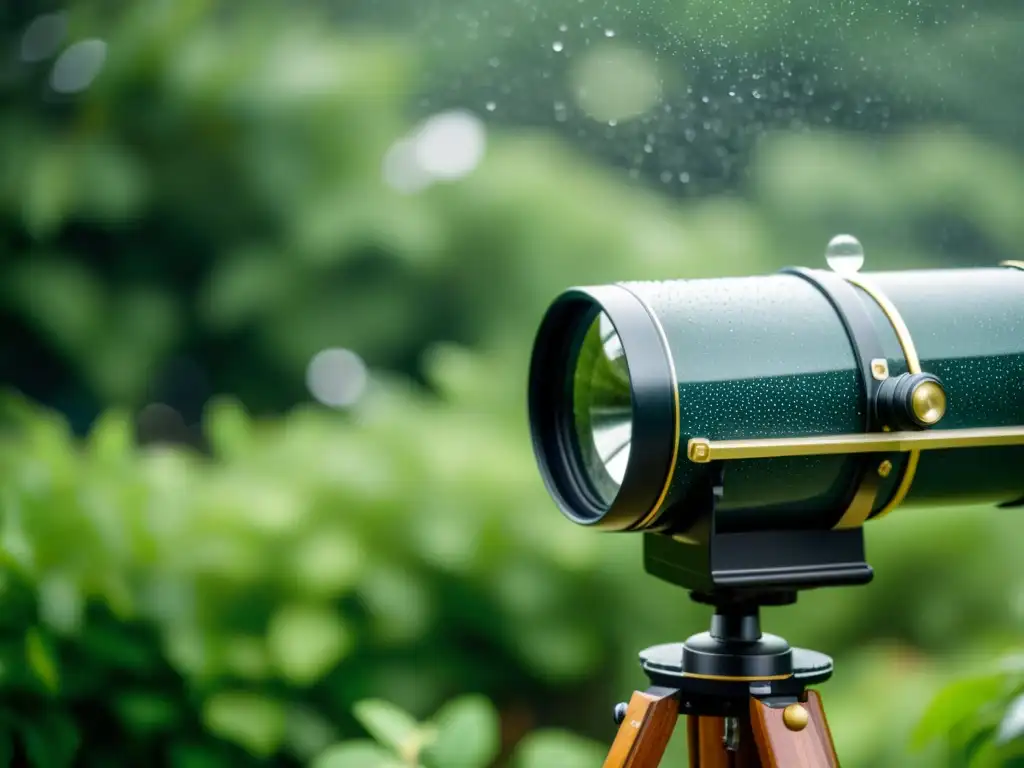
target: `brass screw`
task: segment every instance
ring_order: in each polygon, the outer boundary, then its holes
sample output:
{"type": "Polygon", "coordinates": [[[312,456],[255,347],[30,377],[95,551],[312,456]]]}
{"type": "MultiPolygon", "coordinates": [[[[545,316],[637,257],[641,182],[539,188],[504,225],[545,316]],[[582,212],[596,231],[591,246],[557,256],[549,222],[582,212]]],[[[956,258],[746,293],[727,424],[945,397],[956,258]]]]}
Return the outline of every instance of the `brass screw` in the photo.
{"type": "Polygon", "coordinates": [[[871,368],[872,374],[876,380],[883,381],[889,377],[889,369],[887,359],[875,359],[871,361],[871,368]]]}
{"type": "Polygon", "coordinates": [[[801,731],[809,724],[809,714],[805,707],[799,704],[791,704],[784,709],[783,714],[783,721],[786,727],[792,731],[801,731]]]}
{"type": "Polygon", "coordinates": [[[883,478],[887,478],[890,474],[893,468],[892,461],[886,460],[880,464],[878,468],[878,472],[879,476],[883,478]]]}
{"type": "Polygon", "coordinates": [[[694,439],[689,446],[689,454],[690,460],[699,463],[708,463],[710,452],[710,446],[706,441],[694,439]]]}

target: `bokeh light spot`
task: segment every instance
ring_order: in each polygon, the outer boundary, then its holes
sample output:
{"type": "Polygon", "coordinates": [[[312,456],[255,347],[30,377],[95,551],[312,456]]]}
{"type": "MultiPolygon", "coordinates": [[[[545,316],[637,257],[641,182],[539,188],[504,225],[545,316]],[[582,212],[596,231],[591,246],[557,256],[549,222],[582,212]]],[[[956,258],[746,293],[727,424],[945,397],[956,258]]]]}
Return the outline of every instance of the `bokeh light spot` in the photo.
{"type": "Polygon", "coordinates": [[[37,16],[26,28],[21,39],[20,54],[22,60],[26,62],[39,62],[51,56],[56,52],[66,33],[67,27],[67,17],[65,12],[58,12],[37,16]]]}
{"type": "Polygon", "coordinates": [[[578,104],[591,118],[604,122],[621,121],[640,116],[652,108],[661,97],[661,83],[656,63],[648,53],[612,42],[597,45],[579,59],[571,74],[573,89],[578,104]]]}
{"type": "Polygon", "coordinates": [[[325,349],[315,355],[308,366],[306,379],[309,391],[316,400],[325,405],[338,408],[353,406],[364,393],[368,382],[368,374],[365,362],[354,352],[347,349],[325,349]]]}
{"type": "Polygon", "coordinates": [[[55,63],[50,78],[50,85],[54,91],[64,94],[78,93],[89,87],[101,71],[106,58],[107,46],[104,41],[97,39],[90,39],[78,42],[67,48],[59,57],[55,63]]]}

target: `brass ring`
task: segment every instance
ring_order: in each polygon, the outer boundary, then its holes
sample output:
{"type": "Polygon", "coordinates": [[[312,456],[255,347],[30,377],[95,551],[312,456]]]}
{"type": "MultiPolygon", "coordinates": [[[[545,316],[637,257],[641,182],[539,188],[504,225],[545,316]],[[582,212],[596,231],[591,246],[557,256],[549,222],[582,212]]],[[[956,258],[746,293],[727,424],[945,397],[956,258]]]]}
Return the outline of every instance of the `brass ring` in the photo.
{"type": "MultiPolygon", "coordinates": [[[[892,326],[903,353],[909,374],[922,374],[920,360],[910,332],[897,308],[880,288],[860,274],[844,274],[843,277],[852,284],[860,288],[875,301],[892,326]]],[[[907,461],[896,490],[889,502],[873,518],[878,519],[888,514],[905,500],[913,484],[920,458],[920,451],[913,450],[908,453],[907,461]]]]}
{"type": "Polygon", "coordinates": [[[1000,267],[1006,267],[1019,270],[1024,271],[1024,261],[1007,260],[1000,263],[1000,267]]]}
{"type": "MultiPolygon", "coordinates": [[[[673,390],[674,422],[674,435],[670,467],[662,490],[654,505],[644,518],[630,530],[637,531],[645,529],[648,525],[656,519],[669,493],[679,455],[680,431],[680,409],[678,377],[677,373],[664,329],[657,315],[645,301],[634,292],[630,291],[644,307],[655,326],[660,338],[669,365],[673,390]]],[[[628,291],[628,286],[619,284],[628,291]]]]}

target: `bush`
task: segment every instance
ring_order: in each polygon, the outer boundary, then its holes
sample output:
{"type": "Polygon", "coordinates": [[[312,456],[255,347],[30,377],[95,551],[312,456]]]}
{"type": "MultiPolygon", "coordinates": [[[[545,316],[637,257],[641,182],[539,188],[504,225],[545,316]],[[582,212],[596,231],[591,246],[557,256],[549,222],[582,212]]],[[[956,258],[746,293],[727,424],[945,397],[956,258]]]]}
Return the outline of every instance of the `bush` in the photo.
{"type": "MultiPolygon", "coordinates": [[[[450,349],[433,357],[434,380],[444,400],[380,380],[365,403],[346,418],[303,409],[280,421],[254,421],[231,402],[212,407],[205,423],[214,458],[168,448],[134,449],[128,420],[111,412],[80,446],[62,419],[21,403],[11,407],[15,425],[0,444],[4,605],[3,723],[40,764],[62,765],[72,753],[94,760],[145,763],[170,754],[177,765],[234,765],[270,757],[300,763],[361,732],[349,712],[363,698],[386,699],[423,718],[454,696],[477,693],[494,701],[501,715],[503,750],[537,727],[567,728],[604,742],[614,733],[609,708],[642,682],[634,659],[637,649],[699,632],[707,613],[669,586],[636,577],[640,554],[633,537],[598,536],[568,524],[551,509],[525,445],[525,426],[504,389],[517,388],[500,364],[450,349]]],[[[807,595],[794,607],[769,611],[765,625],[795,642],[836,655],[839,671],[824,692],[845,765],[893,764],[927,696],[938,687],[958,648],[1006,648],[1001,635],[1020,622],[1006,609],[1018,579],[1013,543],[1021,527],[1014,519],[984,511],[930,513],[926,535],[911,511],[870,529],[870,556],[880,575],[869,588],[807,595]]]]}

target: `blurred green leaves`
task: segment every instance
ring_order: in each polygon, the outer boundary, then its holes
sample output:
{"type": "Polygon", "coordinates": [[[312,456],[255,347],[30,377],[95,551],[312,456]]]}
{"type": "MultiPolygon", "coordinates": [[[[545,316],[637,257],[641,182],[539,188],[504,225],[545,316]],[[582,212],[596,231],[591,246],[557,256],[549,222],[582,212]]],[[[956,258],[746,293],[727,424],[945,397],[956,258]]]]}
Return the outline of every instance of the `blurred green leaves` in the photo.
{"type": "MultiPolygon", "coordinates": [[[[360,768],[364,766],[434,768],[489,768],[501,752],[498,712],[487,698],[472,695],[458,698],[444,705],[429,721],[418,723],[402,710],[380,700],[364,700],[355,705],[355,716],[377,743],[356,740],[331,746],[313,762],[313,768],[360,768]]],[[[509,764],[519,768],[589,768],[603,761],[604,751],[598,744],[563,731],[551,730],[532,733],[518,744],[509,764]]]]}
{"type": "Polygon", "coordinates": [[[1017,764],[1024,756],[1024,667],[1019,656],[1012,656],[998,665],[987,664],[973,674],[963,675],[947,685],[935,696],[914,733],[914,745],[919,749],[926,745],[938,743],[944,750],[950,765],[984,768],[1017,764]]]}
{"type": "MultiPolygon", "coordinates": [[[[66,409],[77,428],[112,403],[132,409],[162,397],[163,369],[180,356],[198,362],[210,391],[238,396],[208,401],[201,425],[211,455],[134,444],[135,424],[120,411],[105,412],[80,443],[62,417],[23,402],[4,404],[12,429],[0,433],[0,758],[17,751],[42,765],[68,765],[76,754],[98,763],[207,768],[274,762],[332,768],[456,767],[573,768],[599,764],[611,731],[608,707],[641,683],[635,652],[700,630],[706,613],[653,579],[636,589],[640,544],[571,527],[553,510],[531,459],[522,403],[527,347],[543,306],[567,284],[760,272],[788,263],[819,265],[825,242],[840,229],[860,235],[871,267],[933,265],[940,250],[962,264],[1020,251],[1024,170],[1014,149],[1020,108],[1015,66],[992,62],[993,45],[1008,50],[1020,12],[997,4],[929,9],[934,25],[883,2],[853,3],[847,25],[831,23],[841,9],[815,2],[656,4],[622,22],[610,60],[640,70],[645,89],[629,94],[609,80],[618,104],[586,102],[603,122],[561,122],[557,92],[531,84],[580,71],[538,64],[537,37],[581,16],[578,2],[488,4],[489,21],[436,47],[423,35],[385,34],[325,18],[304,4],[139,1],[131,4],[78,3],[71,10],[68,41],[102,36],[110,53],[90,89],[57,102],[40,92],[53,61],[12,62],[0,132],[6,155],[0,166],[0,294],[7,338],[31,352],[12,369],[24,386],[66,409]],[[405,195],[381,178],[388,151],[422,113],[442,109],[457,83],[474,98],[504,87],[531,95],[562,134],[612,136],[599,147],[569,147],[549,131],[489,124],[482,164],[468,177],[405,195]],[[267,422],[251,414],[283,410],[306,398],[302,377],[311,356],[329,345],[356,349],[376,371],[368,395],[347,415],[301,407],[267,422]],[[728,73],[770,69],[784,50],[800,52],[804,71],[758,85],[794,90],[774,119],[788,132],[770,136],[726,99],[728,73]],[[739,194],[675,201],[593,161],[594,153],[696,190],[706,163],[734,163],[739,194]],[[912,127],[887,139],[832,128],[835,70],[847,73],[850,100],[885,106],[885,125],[912,127]],[[643,147],[657,90],[671,131],[657,135],[651,160],[627,158],[605,119],[633,118],[643,147]],[[976,132],[923,127],[915,105],[939,105],[945,121],[969,114],[976,132]],[[758,147],[749,171],[731,154],[735,128],[758,147]],[[472,61],[527,62],[512,79],[472,61]],[[972,237],[946,243],[941,226],[955,219],[972,237]],[[386,372],[421,374],[434,395],[386,372]],[[827,44],[826,24],[845,35],[843,46],[827,44]],[[996,95],[979,104],[979,82],[996,95]]],[[[818,593],[765,617],[770,630],[837,656],[837,676],[824,691],[846,765],[936,765],[938,748],[982,766],[1020,751],[1017,678],[981,676],[940,694],[919,731],[923,752],[907,757],[908,733],[964,650],[995,655],[1019,640],[1019,520],[990,509],[899,514],[868,531],[876,583],[858,591],[818,593]]],[[[446,2],[444,19],[473,17],[481,4],[446,2]]],[[[592,57],[589,80],[616,74],[592,57]]]]}

